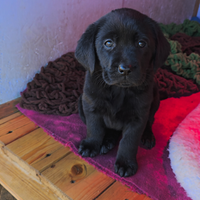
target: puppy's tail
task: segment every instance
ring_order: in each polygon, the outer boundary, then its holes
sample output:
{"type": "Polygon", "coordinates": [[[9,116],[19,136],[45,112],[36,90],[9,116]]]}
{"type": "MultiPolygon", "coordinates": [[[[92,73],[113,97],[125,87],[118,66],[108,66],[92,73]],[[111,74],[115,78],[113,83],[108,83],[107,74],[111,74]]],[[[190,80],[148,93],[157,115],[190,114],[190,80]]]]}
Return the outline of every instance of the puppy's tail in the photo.
{"type": "Polygon", "coordinates": [[[78,100],[78,109],[79,115],[82,121],[86,124],[86,120],[83,109],[82,102],[82,94],[81,94],[78,100]]]}

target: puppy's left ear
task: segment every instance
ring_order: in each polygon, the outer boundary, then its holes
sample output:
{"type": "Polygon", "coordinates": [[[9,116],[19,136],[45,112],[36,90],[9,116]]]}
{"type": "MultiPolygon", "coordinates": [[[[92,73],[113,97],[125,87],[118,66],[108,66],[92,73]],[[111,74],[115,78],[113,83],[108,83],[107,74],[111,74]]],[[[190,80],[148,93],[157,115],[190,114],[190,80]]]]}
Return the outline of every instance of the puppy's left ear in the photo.
{"type": "Polygon", "coordinates": [[[167,58],[170,53],[170,45],[166,38],[164,36],[159,26],[155,21],[153,24],[155,37],[156,43],[156,48],[154,56],[154,71],[155,73],[157,69],[163,65],[167,58]]]}
{"type": "Polygon", "coordinates": [[[98,21],[94,23],[88,26],[88,27],[81,37],[76,48],[75,52],[75,56],[79,63],[83,65],[86,70],[90,71],[91,75],[92,74],[95,68],[96,60],[96,56],[95,43],[96,35],[98,31],[99,25],[98,27],[99,23],[98,21]]]}

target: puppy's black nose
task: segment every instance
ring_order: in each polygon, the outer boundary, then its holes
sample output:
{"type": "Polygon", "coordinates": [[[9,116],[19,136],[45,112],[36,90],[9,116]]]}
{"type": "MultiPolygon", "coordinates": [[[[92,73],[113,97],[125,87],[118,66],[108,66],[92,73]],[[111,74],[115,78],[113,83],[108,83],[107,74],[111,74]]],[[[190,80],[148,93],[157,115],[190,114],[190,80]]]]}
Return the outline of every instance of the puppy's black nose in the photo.
{"type": "Polygon", "coordinates": [[[131,65],[129,66],[125,66],[121,64],[120,64],[118,68],[118,72],[123,75],[127,75],[131,72],[130,67],[131,69],[131,65]]]}

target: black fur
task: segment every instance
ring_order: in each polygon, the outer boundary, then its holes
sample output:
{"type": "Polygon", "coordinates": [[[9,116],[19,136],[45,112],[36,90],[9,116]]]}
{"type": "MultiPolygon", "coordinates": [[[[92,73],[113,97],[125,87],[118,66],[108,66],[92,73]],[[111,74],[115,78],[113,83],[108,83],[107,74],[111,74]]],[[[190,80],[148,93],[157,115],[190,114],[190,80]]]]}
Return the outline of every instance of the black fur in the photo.
{"type": "Polygon", "coordinates": [[[159,106],[159,97],[157,87],[154,81],[154,75],[158,67],[162,65],[169,54],[170,49],[169,44],[163,35],[157,23],[148,17],[135,10],[122,8],[111,12],[104,16],[94,23],[90,25],[80,39],[76,48],[75,55],[78,61],[88,70],[86,74],[83,93],[79,100],[79,113],[83,121],[87,126],[87,137],[81,143],[79,147],[79,153],[83,156],[88,157],[93,157],[100,153],[102,154],[106,153],[114,147],[122,132],[122,138],[119,144],[117,156],[115,164],[115,172],[122,176],[130,176],[136,173],[138,167],[136,159],[137,150],[139,145],[147,149],[151,149],[155,144],[155,139],[152,132],[152,126],[154,119],[154,115],[159,106]]]}

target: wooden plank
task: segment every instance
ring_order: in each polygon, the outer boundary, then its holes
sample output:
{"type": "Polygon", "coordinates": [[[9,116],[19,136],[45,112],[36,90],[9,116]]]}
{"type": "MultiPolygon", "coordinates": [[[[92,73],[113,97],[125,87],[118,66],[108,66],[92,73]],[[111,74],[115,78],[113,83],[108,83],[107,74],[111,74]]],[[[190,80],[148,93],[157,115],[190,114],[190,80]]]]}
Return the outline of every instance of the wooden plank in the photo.
{"type": "Polygon", "coordinates": [[[31,120],[23,115],[19,116],[1,125],[0,126],[0,136],[2,136],[10,133],[21,127],[22,127],[27,124],[32,123],[34,123],[31,120]]]}
{"type": "Polygon", "coordinates": [[[52,149],[52,147],[51,147],[47,149],[43,149],[43,151],[46,153],[41,152],[42,155],[45,155],[36,159],[35,162],[31,163],[31,167],[32,166],[39,171],[40,171],[40,173],[47,169],[47,168],[52,167],[59,161],[69,154],[71,153],[68,147],[66,147],[62,146],[61,148],[57,149],[52,149]]]}
{"type": "Polygon", "coordinates": [[[93,199],[109,186],[111,184],[115,181],[111,178],[102,173],[98,172],[95,168],[77,156],[73,153],[72,153],[67,156],[61,160],[52,167],[41,173],[46,177],[54,184],[64,192],[69,195],[72,199],[76,200],[80,199],[81,200],[86,200],[93,199]]]}
{"type": "Polygon", "coordinates": [[[4,135],[0,137],[0,141],[1,141],[5,144],[7,145],[8,144],[23,136],[28,133],[36,129],[38,126],[32,122],[31,122],[27,124],[26,124],[23,126],[19,128],[14,130],[12,129],[14,131],[9,131],[8,134],[4,135]]]}
{"type": "MultiPolygon", "coordinates": [[[[5,134],[5,131],[12,130],[7,127],[15,127],[13,133],[7,134],[0,137],[0,139],[10,144],[7,145],[11,150],[36,169],[38,173],[42,172],[45,177],[50,179],[57,187],[67,194],[69,198],[85,200],[94,199],[116,199],[120,197],[119,199],[148,200],[150,199],[146,196],[131,192],[127,187],[119,183],[114,180],[99,172],[86,162],[70,152],[69,148],[62,145],[49,136],[40,128],[39,128],[24,136],[22,135],[31,131],[29,128],[35,123],[31,122],[28,124],[25,116],[21,116],[16,113],[4,119],[0,120],[2,126],[5,134]],[[16,138],[21,137],[13,142],[14,134],[16,138]],[[117,193],[113,195],[113,191],[122,191],[117,193]]],[[[13,187],[2,181],[2,182],[9,191],[13,191],[13,187]]],[[[21,199],[20,195],[13,192],[13,195],[21,199]]],[[[40,197],[38,196],[33,198],[47,198],[44,196],[40,197]]],[[[35,186],[34,190],[39,186],[35,186]]],[[[9,173],[6,178],[7,181],[9,173]]],[[[0,174],[0,181],[2,179],[0,174]]]]}
{"type": "Polygon", "coordinates": [[[46,156],[46,153],[50,154],[52,150],[53,151],[56,150],[62,147],[62,145],[61,144],[57,142],[40,128],[38,128],[30,133],[7,145],[8,148],[12,151],[18,156],[22,158],[24,160],[31,164],[37,161],[36,157],[41,158],[43,158],[43,156],[46,156]]]}
{"type": "MultiPolygon", "coordinates": [[[[7,145],[10,149],[23,159],[40,171],[49,171],[54,170],[58,163],[62,162],[63,160],[67,158],[67,160],[71,159],[70,155],[67,155],[70,153],[69,148],[66,148],[49,136],[40,128],[7,145]],[[57,150],[55,150],[55,146],[58,146],[57,150]],[[47,157],[48,154],[52,154],[47,157]]],[[[105,175],[101,176],[101,173],[96,171],[93,167],[86,163],[84,169],[87,169],[87,175],[91,173],[90,167],[94,172],[87,180],[90,180],[87,187],[90,188],[94,180],[98,179],[100,182],[98,189],[94,188],[90,191],[89,195],[92,195],[92,198],[96,196],[105,189],[108,185],[114,181],[105,175]]],[[[85,183],[83,180],[81,183],[78,180],[84,178],[79,175],[73,176],[73,184],[71,181],[71,176],[69,180],[65,175],[63,181],[59,182],[60,186],[66,188],[66,182],[71,186],[72,184],[73,190],[70,186],[69,191],[72,196],[77,196],[77,191],[74,187],[74,180],[77,184],[77,181],[79,182],[78,187],[83,188],[85,187],[85,183]]],[[[75,163],[71,162],[65,162],[61,167],[61,171],[63,171],[69,175],[66,170],[66,167],[69,168],[75,163]]],[[[83,192],[80,198],[83,199],[85,195],[86,197],[88,192],[84,188],[85,194],[83,192]]],[[[73,154],[73,158],[80,160],[82,164],[83,160],[73,154]]],[[[73,169],[78,169],[76,164],[73,169]]],[[[55,176],[59,178],[60,176],[55,176]]]]}
{"type": "Polygon", "coordinates": [[[41,172],[43,171],[57,162],[68,154],[71,153],[69,148],[68,147],[64,147],[63,145],[56,141],[51,137],[46,134],[41,128],[38,129],[13,142],[8,145],[7,145],[11,150],[25,161],[35,168],[41,172]]]}
{"type": "Polygon", "coordinates": [[[21,97],[18,98],[8,102],[1,105],[0,106],[0,119],[4,118],[14,113],[18,112],[18,109],[15,107],[17,103],[18,105],[19,101],[20,103],[21,97]]]}
{"type": "Polygon", "coordinates": [[[44,129],[39,128],[24,136],[18,139],[18,140],[11,143],[6,146],[17,155],[17,156],[22,157],[26,155],[26,154],[30,152],[34,149],[38,149],[41,145],[47,142],[52,138],[46,134],[43,130],[44,129]]]}
{"type": "Polygon", "coordinates": [[[0,125],[5,123],[6,122],[11,120],[17,117],[22,115],[22,113],[21,112],[17,112],[7,117],[0,119],[0,125]]]}
{"type": "Polygon", "coordinates": [[[88,176],[93,172],[95,171],[95,168],[77,156],[72,153],[70,154],[58,162],[53,166],[42,172],[43,175],[49,179],[52,183],[56,184],[63,190],[65,190],[67,188],[73,187],[75,185],[74,183],[78,182],[88,176]],[[73,185],[72,183],[73,181],[73,185]]]}
{"type": "MultiPolygon", "coordinates": [[[[74,187],[67,188],[63,191],[67,194],[72,198],[75,200],[93,200],[97,196],[106,190],[114,181],[113,179],[100,172],[96,170],[95,171],[83,180],[74,185],[74,187]],[[77,192],[78,191],[80,192],[77,192]]],[[[113,199],[115,198],[110,198],[113,199]]]]}
{"type": "MultiPolygon", "coordinates": [[[[36,163],[37,162],[46,158],[46,157],[49,158],[50,161],[55,162],[55,161],[51,155],[53,153],[60,148],[62,148],[62,145],[54,140],[54,139],[46,135],[40,143],[39,145],[34,145],[34,148],[33,148],[28,152],[21,157],[24,160],[29,164],[31,165],[36,163]]],[[[64,148],[63,152],[66,154],[70,153],[70,152],[69,148],[64,148]]]]}
{"type": "Polygon", "coordinates": [[[23,200],[37,200],[35,199],[42,200],[67,200],[71,199],[45,178],[45,177],[32,167],[30,166],[7,148],[1,141],[0,143],[0,183],[14,196],[18,199],[23,200]]]}
{"type": "Polygon", "coordinates": [[[131,191],[129,188],[118,181],[115,182],[115,183],[111,185],[108,189],[95,199],[96,200],[111,200],[109,199],[120,200],[124,199],[131,200],[151,200],[150,198],[145,195],[142,195],[131,191]]]}

